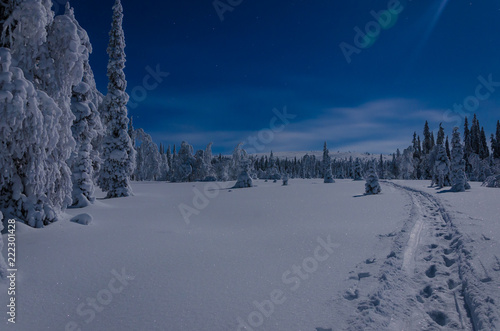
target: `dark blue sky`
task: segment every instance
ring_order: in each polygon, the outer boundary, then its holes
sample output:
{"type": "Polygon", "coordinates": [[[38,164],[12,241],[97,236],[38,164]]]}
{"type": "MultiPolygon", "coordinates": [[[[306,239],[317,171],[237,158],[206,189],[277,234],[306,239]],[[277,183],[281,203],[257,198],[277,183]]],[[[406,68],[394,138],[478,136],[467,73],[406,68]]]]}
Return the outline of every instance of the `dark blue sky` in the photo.
{"type": "MultiPolygon", "coordinates": [[[[463,124],[463,115],[475,110],[488,135],[493,132],[496,121],[500,116],[500,81],[500,3],[494,0],[472,1],[451,0],[415,1],[336,1],[326,0],[306,1],[296,0],[278,1],[220,0],[225,4],[240,4],[225,12],[222,22],[211,0],[195,1],[141,1],[123,0],[126,43],[128,91],[132,101],[138,101],[133,92],[141,91],[148,66],[170,74],[135,107],[128,109],[136,127],[143,127],[157,143],[178,144],[185,139],[197,148],[203,148],[210,141],[214,142],[214,152],[230,152],[239,141],[245,141],[261,132],[258,146],[264,147],[264,151],[319,150],[326,139],[331,150],[388,153],[409,146],[413,130],[420,134],[427,119],[434,129],[443,121],[449,135],[454,124],[463,124]],[[390,24],[378,32],[374,30],[370,46],[352,54],[349,64],[340,47],[343,42],[355,47],[356,26],[364,31],[366,26],[377,30],[372,11],[379,12],[393,5],[395,9],[390,24]],[[276,108],[281,111],[285,106],[289,114],[296,115],[284,129],[269,135],[271,127],[282,129],[279,121],[270,126],[276,108]],[[478,87],[480,76],[493,81],[486,87],[478,87]],[[462,104],[465,100],[470,104],[461,112],[453,104],[462,104]]],[[[88,32],[94,48],[91,61],[99,89],[106,94],[107,46],[113,0],[74,0],[75,14],[80,23],[88,32]]]]}

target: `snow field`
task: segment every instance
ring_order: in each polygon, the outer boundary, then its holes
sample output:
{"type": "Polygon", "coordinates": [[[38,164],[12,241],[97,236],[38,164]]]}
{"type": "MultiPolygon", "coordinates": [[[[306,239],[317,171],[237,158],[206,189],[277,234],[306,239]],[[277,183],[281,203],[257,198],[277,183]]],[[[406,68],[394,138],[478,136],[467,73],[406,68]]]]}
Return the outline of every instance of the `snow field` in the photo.
{"type": "MultiPolygon", "coordinates": [[[[41,231],[19,224],[18,237],[19,293],[18,330],[63,328],[72,321],[83,330],[237,330],[239,317],[248,324],[248,317],[254,312],[261,313],[264,321],[254,330],[314,330],[318,327],[330,328],[340,316],[334,309],[333,298],[342,291],[343,281],[357,262],[379,250],[389,255],[389,247],[380,241],[376,233],[388,233],[399,226],[408,213],[403,209],[408,199],[389,187],[379,196],[363,197],[364,183],[339,179],[335,184],[325,185],[319,180],[290,180],[289,186],[256,180],[256,187],[244,189],[229,189],[235,182],[223,183],[218,194],[187,225],[178,209],[179,204],[192,204],[195,189],[203,193],[206,183],[131,183],[136,196],[119,199],[99,199],[84,211],[94,218],[88,227],[71,222],[70,218],[82,213],[82,209],[69,209],[66,221],[57,222],[41,231]],[[109,287],[113,270],[123,271],[132,279],[122,292],[114,294],[109,287]],[[332,245],[338,245],[325,261],[312,262],[320,240],[327,242],[330,235],[332,245]],[[274,304],[272,315],[266,300],[273,300],[283,304],[274,304]],[[90,321],[91,313],[83,314],[87,310],[93,310],[96,316],[90,321]],[[108,302],[107,290],[113,294],[112,302],[108,302]],[[269,318],[254,303],[259,302],[269,318]]],[[[320,260],[325,252],[317,251],[320,260]]],[[[253,325],[260,324],[256,316],[253,325]]]]}

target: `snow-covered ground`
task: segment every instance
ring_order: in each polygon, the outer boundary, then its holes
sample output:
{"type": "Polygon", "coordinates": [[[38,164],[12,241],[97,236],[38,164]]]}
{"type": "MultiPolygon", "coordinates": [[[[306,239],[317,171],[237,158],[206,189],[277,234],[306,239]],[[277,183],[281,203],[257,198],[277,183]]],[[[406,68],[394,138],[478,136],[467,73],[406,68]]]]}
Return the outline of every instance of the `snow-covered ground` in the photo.
{"type": "MultiPolygon", "coordinates": [[[[500,205],[500,190],[481,187],[476,183],[465,193],[441,193],[430,187],[428,181],[394,181],[382,184],[382,195],[364,196],[364,181],[338,180],[333,184],[323,184],[321,180],[290,180],[288,187],[274,182],[254,181],[256,187],[245,189],[228,189],[235,183],[133,183],[134,197],[107,200],[99,199],[92,207],[68,210],[68,219],[38,230],[17,224],[17,324],[6,328],[16,330],[162,330],[246,330],[316,330],[443,330],[460,329],[491,330],[500,329],[498,307],[500,300],[500,205]],[[70,218],[82,213],[92,214],[93,220],[88,226],[70,222],[70,218]]],[[[0,287],[2,307],[6,306],[6,283],[0,287]]],[[[9,317],[3,312],[3,326],[9,317]]]]}

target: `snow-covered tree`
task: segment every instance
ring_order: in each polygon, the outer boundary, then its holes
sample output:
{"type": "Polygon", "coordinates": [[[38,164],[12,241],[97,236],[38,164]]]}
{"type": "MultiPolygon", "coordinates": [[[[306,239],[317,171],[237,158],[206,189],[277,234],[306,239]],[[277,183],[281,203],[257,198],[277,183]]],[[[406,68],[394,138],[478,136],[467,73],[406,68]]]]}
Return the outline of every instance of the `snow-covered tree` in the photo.
{"type": "Polygon", "coordinates": [[[333,183],[335,182],[333,178],[331,164],[331,159],[329,155],[329,151],[327,147],[327,143],[325,141],[324,145],[323,154],[323,165],[324,183],[333,183]]]}
{"type": "Polygon", "coordinates": [[[73,87],[73,94],[71,108],[75,117],[72,128],[73,137],[76,142],[76,147],[69,161],[71,167],[73,187],[72,194],[72,206],[84,207],[95,200],[94,191],[94,169],[93,160],[91,156],[93,149],[92,142],[98,135],[93,124],[96,119],[92,117],[97,115],[95,107],[90,101],[90,88],[88,84],[82,82],[73,87]]]}
{"type": "Polygon", "coordinates": [[[451,158],[451,174],[452,186],[451,190],[457,192],[462,192],[471,187],[467,182],[465,171],[465,163],[464,156],[463,147],[461,143],[460,135],[458,127],[453,128],[451,158]]]}
{"type": "Polygon", "coordinates": [[[229,173],[228,175],[229,169],[229,165],[231,160],[222,157],[222,155],[218,155],[220,156],[215,160],[214,166],[214,170],[216,178],[219,181],[228,181],[229,179],[229,173]]]}
{"type": "Polygon", "coordinates": [[[10,1],[11,12],[4,23],[2,38],[2,44],[8,45],[12,53],[12,64],[22,69],[24,73],[25,78],[33,83],[36,88],[41,89],[47,92],[44,87],[45,83],[49,82],[53,73],[53,66],[54,62],[49,53],[47,41],[48,28],[53,23],[54,15],[51,9],[52,3],[40,0],[19,0],[15,1],[10,1]]]}
{"type": "Polygon", "coordinates": [[[128,94],[125,92],[127,84],[123,70],[125,66],[125,42],[124,33],[122,28],[123,18],[123,9],[120,0],[116,0],[113,9],[113,19],[109,44],[107,51],[109,56],[108,71],[108,94],[106,95],[107,119],[106,137],[103,140],[103,162],[98,184],[106,192],[108,198],[128,196],[132,194],[132,190],[130,186],[130,177],[133,173],[135,166],[135,161],[136,153],[132,145],[131,139],[127,132],[129,120],[127,116],[127,110],[126,106],[129,98],[128,94]]]}
{"type": "Polygon", "coordinates": [[[367,195],[375,194],[379,194],[381,192],[381,188],[379,183],[379,179],[377,174],[376,169],[375,161],[373,160],[369,162],[369,166],[366,174],[365,193],[367,195]]]}
{"type": "Polygon", "coordinates": [[[445,186],[451,186],[450,174],[451,176],[450,169],[450,161],[448,158],[445,147],[443,143],[435,146],[437,152],[433,170],[434,178],[434,182],[439,188],[443,188],[445,186]]]}
{"type": "Polygon", "coordinates": [[[233,151],[232,156],[232,160],[230,170],[230,179],[237,179],[241,170],[240,165],[242,154],[242,149],[243,143],[239,143],[235,148],[233,151]]]}
{"type": "Polygon", "coordinates": [[[72,136],[71,126],[74,117],[70,109],[70,102],[72,86],[80,82],[83,74],[82,53],[80,41],[74,24],[65,14],[54,19],[54,14],[51,9],[52,4],[51,0],[20,0],[5,23],[9,30],[9,42],[12,53],[13,64],[21,68],[26,78],[32,82],[35,88],[46,93],[40,95],[43,100],[41,105],[52,109],[54,101],[58,110],[54,112],[48,111],[42,111],[47,122],[55,122],[51,129],[58,136],[50,155],[48,155],[49,161],[43,165],[47,168],[46,183],[47,197],[55,208],[62,209],[72,202],[71,195],[72,187],[70,171],[67,162],[76,144],[72,136]],[[56,116],[50,120],[47,116],[56,116]]]}
{"type": "Polygon", "coordinates": [[[57,219],[57,213],[61,208],[50,196],[51,192],[47,183],[51,174],[47,165],[54,161],[50,157],[56,147],[58,138],[57,131],[52,129],[57,125],[57,120],[61,111],[50,97],[43,92],[36,90],[32,83],[25,79],[21,69],[12,66],[10,49],[0,48],[0,167],[2,171],[0,175],[0,208],[5,215],[10,215],[20,218],[32,227],[41,227],[57,219]]]}
{"type": "Polygon", "coordinates": [[[205,155],[205,151],[203,150],[198,150],[195,154],[194,156],[195,160],[193,167],[193,175],[192,177],[194,181],[202,181],[206,180],[209,175],[209,171],[210,169],[209,164],[206,163],[205,155]]]}
{"type": "Polygon", "coordinates": [[[413,161],[414,148],[411,146],[404,150],[403,149],[403,153],[399,161],[399,170],[400,176],[401,178],[406,180],[414,178],[413,177],[414,170],[413,161]]]}
{"type": "Polygon", "coordinates": [[[215,181],[216,179],[215,171],[212,164],[213,155],[212,154],[212,147],[213,143],[211,141],[207,146],[204,152],[203,157],[203,166],[205,169],[205,177],[201,180],[204,180],[215,181]]]}
{"type": "Polygon", "coordinates": [[[174,182],[184,182],[193,180],[193,170],[195,162],[195,159],[193,155],[193,147],[187,143],[188,142],[183,141],[180,148],[178,153],[175,158],[173,162],[173,172],[171,180],[174,182]]]}
{"type": "Polygon", "coordinates": [[[363,180],[362,167],[361,162],[359,158],[356,158],[353,168],[353,180],[360,181],[358,180],[363,180]]]}
{"type": "Polygon", "coordinates": [[[141,128],[135,130],[133,135],[136,148],[136,167],[134,173],[135,180],[142,181],[153,181],[158,180],[161,176],[163,159],[159,152],[158,147],[153,141],[150,135],[141,128]]]}
{"type": "Polygon", "coordinates": [[[238,159],[239,173],[237,180],[233,188],[244,188],[253,187],[253,183],[252,179],[249,174],[250,162],[247,152],[241,148],[242,144],[243,143],[239,143],[233,154],[233,158],[235,153],[239,153],[239,156],[235,157],[238,159]]]}
{"type": "Polygon", "coordinates": [[[500,159],[500,121],[497,121],[496,128],[496,132],[494,136],[492,133],[491,138],[492,154],[494,159],[500,159]]]}
{"type": "MultiPolygon", "coordinates": [[[[93,138],[91,143],[92,147],[89,156],[92,162],[94,181],[99,172],[102,161],[100,157],[101,151],[101,147],[105,132],[99,112],[99,108],[103,101],[103,95],[97,89],[93,72],[89,61],[89,57],[93,50],[87,32],[79,24],[75,17],[73,8],[71,8],[68,1],[66,5],[65,15],[68,16],[76,27],[78,36],[81,44],[84,47],[79,48],[83,51],[83,73],[82,82],[88,85],[89,89],[85,97],[86,101],[90,109],[91,114],[86,118],[89,129],[92,133],[93,138]]],[[[76,91],[73,91],[73,98],[76,91]]]]}
{"type": "Polygon", "coordinates": [[[287,186],[289,181],[289,177],[287,173],[285,173],[282,177],[282,182],[283,182],[282,184],[283,186],[287,186]]]}
{"type": "Polygon", "coordinates": [[[10,35],[14,27],[15,22],[12,20],[8,21],[15,7],[19,4],[20,0],[2,0],[0,3],[0,47],[4,47],[9,48],[10,44],[11,37],[10,35]]]}

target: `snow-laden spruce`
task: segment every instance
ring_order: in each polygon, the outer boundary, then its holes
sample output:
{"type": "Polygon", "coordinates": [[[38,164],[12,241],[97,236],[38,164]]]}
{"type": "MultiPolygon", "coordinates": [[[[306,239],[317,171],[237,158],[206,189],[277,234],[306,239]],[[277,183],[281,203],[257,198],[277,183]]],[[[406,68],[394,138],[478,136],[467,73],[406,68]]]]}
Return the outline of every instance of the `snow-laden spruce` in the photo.
{"type": "Polygon", "coordinates": [[[172,167],[173,167],[173,172],[171,180],[174,182],[184,182],[191,181],[195,160],[193,153],[194,149],[191,145],[184,141],[183,141],[179,150],[177,154],[174,159],[172,167]]]}
{"type": "Polygon", "coordinates": [[[493,175],[486,178],[487,179],[483,182],[482,186],[493,188],[500,188],[500,175],[493,175]]]}
{"type": "Polygon", "coordinates": [[[399,170],[400,176],[401,178],[406,180],[415,177],[413,176],[414,172],[413,158],[414,150],[412,146],[411,146],[404,150],[399,162],[399,170]]]}
{"type": "MultiPolygon", "coordinates": [[[[47,199],[55,209],[52,213],[64,208],[72,202],[71,193],[72,189],[71,174],[67,162],[75,146],[75,142],[72,135],[71,127],[74,117],[70,109],[70,102],[72,86],[80,82],[83,74],[83,67],[81,45],[74,23],[65,14],[54,18],[54,14],[51,10],[52,2],[48,0],[20,0],[4,23],[10,31],[1,38],[7,38],[12,52],[12,64],[22,69],[26,78],[33,83],[35,88],[44,92],[39,92],[40,105],[49,135],[53,138],[50,142],[51,150],[47,153],[48,161],[43,164],[46,174],[43,184],[47,199]]],[[[55,220],[56,216],[47,218],[55,220]]]]}
{"type": "Polygon", "coordinates": [[[241,148],[242,144],[241,142],[235,149],[233,153],[233,158],[238,160],[239,174],[237,178],[237,182],[235,184],[233,188],[246,188],[253,187],[253,183],[252,179],[249,174],[250,164],[251,160],[250,162],[247,152],[241,148]]]}
{"type": "Polygon", "coordinates": [[[0,145],[0,168],[2,172],[0,179],[0,208],[6,215],[18,217],[34,227],[42,227],[52,221],[56,220],[56,212],[60,209],[50,197],[46,184],[51,174],[47,165],[54,162],[50,157],[56,147],[58,138],[57,130],[51,129],[56,126],[58,117],[61,111],[52,99],[43,92],[36,90],[32,83],[26,80],[22,70],[11,65],[11,54],[9,49],[0,48],[0,145]]]}
{"type": "Polygon", "coordinates": [[[89,40],[86,32],[78,23],[74,15],[74,12],[67,2],[65,15],[56,17],[56,21],[61,21],[65,23],[60,27],[63,28],[65,24],[70,27],[63,33],[68,34],[68,43],[72,47],[77,50],[76,55],[79,59],[76,69],[84,72],[77,78],[81,78],[81,82],[72,85],[71,110],[75,118],[71,129],[76,146],[68,163],[71,166],[73,187],[72,196],[72,205],[78,207],[84,207],[95,200],[94,191],[94,186],[95,170],[99,170],[100,159],[93,143],[102,136],[102,126],[97,107],[98,107],[99,98],[96,91],[94,78],[89,63],[89,55],[92,51],[92,47],[89,40]],[[68,31],[72,32],[70,35],[68,31]]]}
{"type": "Polygon", "coordinates": [[[120,0],[116,0],[113,9],[113,19],[109,43],[107,51],[109,56],[108,69],[108,93],[105,101],[107,120],[106,134],[102,144],[103,162],[98,183],[102,190],[107,192],[107,198],[131,196],[132,192],[130,185],[130,177],[133,173],[135,166],[135,161],[136,153],[132,145],[131,139],[128,133],[128,119],[126,106],[130,96],[125,92],[127,84],[123,70],[125,66],[125,42],[124,33],[122,28],[123,18],[123,9],[120,0]]]}
{"type": "Polygon", "coordinates": [[[331,159],[329,155],[329,151],[327,147],[327,143],[325,141],[324,145],[323,154],[323,165],[324,183],[332,183],[336,182],[334,181],[331,167],[331,159]]]}
{"type": "Polygon", "coordinates": [[[458,127],[454,127],[453,131],[451,157],[452,157],[451,164],[451,172],[452,186],[451,190],[455,192],[463,192],[467,189],[470,189],[470,185],[468,184],[465,172],[465,163],[464,156],[463,147],[461,143],[460,134],[458,130],[458,127]]]}
{"type": "Polygon", "coordinates": [[[93,118],[96,114],[95,106],[90,102],[90,86],[81,81],[78,85],[74,86],[71,108],[75,117],[72,128],[73,136],[76,142],[76,147],[69,162],[71,166],[73,186],[72,197],[72,205],[76,207],[84,207],[95,201],[94,190],[94,170],[93,161],[91,155],[93,149],[92,142],[98,135],[92,124],[95,120],[93,118]],[[93,111],[91,107],[94,107],[93,111]]]}
{"type": "Polygon", "coordinates": [[[134,179],[140,181],[154,181],[161,177],[163,158],[159,152],[158,147],[153,141],[150,135],[145,132],[142,128],[138,129],[134,130],[133,137],[135,142],[136,156],[136,168],[134,172],[134,179]]]}
{"type": "Polygon", "coordinates": [[[450,177],[450,162],[446,152],[445,146],[442,144],[435,146],[437,152],[436,157],[434,164],[433,170],[434,176],[434,182],[439,188],[443,188],[445,186],[451,186],[450,177]]]}
{"type": "Polygon", "coordinates": [[[282,185],[284,186],[288,186],[289,178],[288,174],[286,172],[282,177],[282,185]]]}
{"type": "Polygon", "coordinates": [[[379,182],[379,178],[376,171],[376,165],[374,160],[369,162],[369,166],[367,171],[365,175],[366,179],[365,188],[365,194],[367,195],[378,194],[381,192],[381,188],[379,182]]]}
{"type": "Polygon", "coordinates": [[[359,158],[356,158],[353,168],[353,180],[354,180],[358,181],[363,180],[362,167],[361,163],[359,158]]]}
{"type": "MultiPolygon", "coordinates": [[[[85,96],[86,103],[88,103],[90,115],[86,117],[86,122],[88,127],[89,135],[93,137],[91,143],[91,147],[89,154],[92,164],[92,177],[93,181],[96,181],[102,161],[100,157],[100,152],[104,135],[104,127],[103,127],[99,110],[103,100],[103,95],[97,89],[93,72],[89,61],[89,57],[92,52],[92,47],[87,33],[79,24],[75,17],[73,8],[71,8],[68,1],[66,5],[65,15],[69,17],[77,29],[77,33],[82,46],[81,49],[83,52],[83,73],[82,82],[88,85],[89,89],[85,96]]],[[[72,110],[75,116],[78,117],[74,112],[73,103],[75,95],[75,87],[80,84],[76,84],[73,88],[72,103],[72,110]]],[[[78,144],[77,138],[74,137],[77,144],[78,144]]]]}
{"type": "Polygon", "coordinates": [[[432,181],[431,185],[437,184],[438,188],[442,188],[445,186],[451,186],[451,180],[450,161],[447,154],[445,144],[445,136],[444,129],[440,123],[436,144],[433,149],[431,160],[432,168],[432,181]]]}

